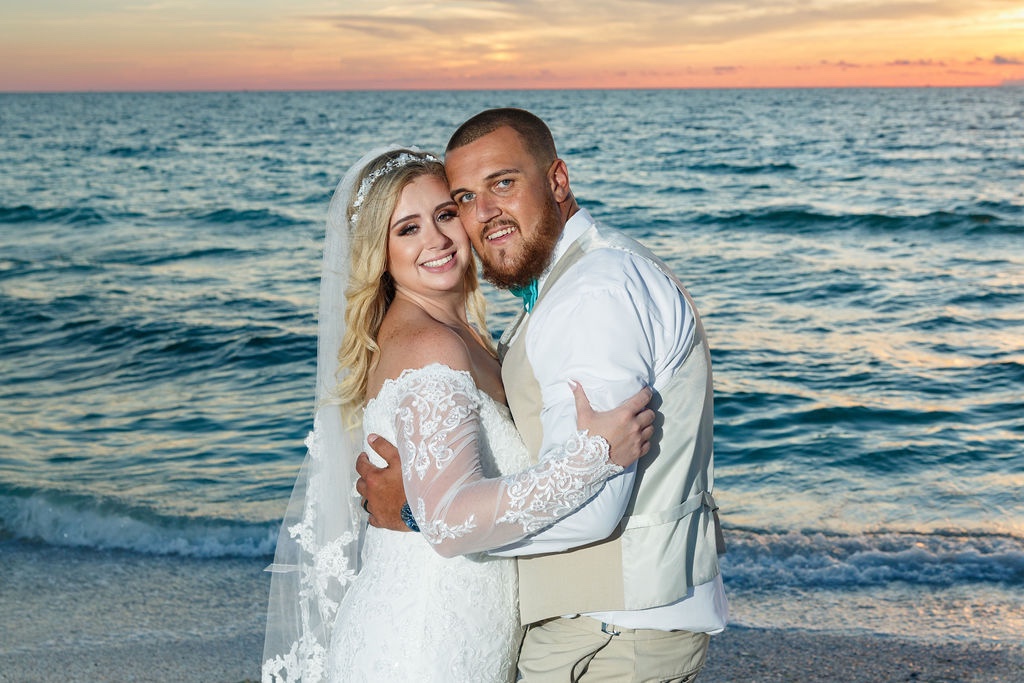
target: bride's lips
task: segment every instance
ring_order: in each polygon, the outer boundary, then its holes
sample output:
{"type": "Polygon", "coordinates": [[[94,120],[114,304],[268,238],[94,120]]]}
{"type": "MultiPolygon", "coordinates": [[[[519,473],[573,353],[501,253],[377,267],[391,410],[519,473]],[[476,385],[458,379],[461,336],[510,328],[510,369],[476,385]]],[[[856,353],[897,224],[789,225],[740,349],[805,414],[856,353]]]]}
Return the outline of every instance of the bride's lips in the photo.
{"type": "Polygon", "coordinates": [[[455,252],[451,252],[443,256],[420,264],[423,267],[429,270],[439,272],[447,270],[454,266],[456,261],[455,256],[455,252]]]}

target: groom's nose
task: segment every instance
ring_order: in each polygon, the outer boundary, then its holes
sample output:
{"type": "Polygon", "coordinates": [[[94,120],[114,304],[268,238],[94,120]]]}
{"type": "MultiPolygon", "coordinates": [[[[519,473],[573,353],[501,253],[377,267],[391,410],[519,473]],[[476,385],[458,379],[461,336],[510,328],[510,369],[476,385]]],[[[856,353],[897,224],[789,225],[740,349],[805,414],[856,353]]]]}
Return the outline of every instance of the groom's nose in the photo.
{"type": "Polygon", "coordinates": [[[493,197],[486,193],[483,195],[478,195],[475,200],[473,208],[474,218],[479,224],[486,224],[502,212],[500,207],[493,197]]]}

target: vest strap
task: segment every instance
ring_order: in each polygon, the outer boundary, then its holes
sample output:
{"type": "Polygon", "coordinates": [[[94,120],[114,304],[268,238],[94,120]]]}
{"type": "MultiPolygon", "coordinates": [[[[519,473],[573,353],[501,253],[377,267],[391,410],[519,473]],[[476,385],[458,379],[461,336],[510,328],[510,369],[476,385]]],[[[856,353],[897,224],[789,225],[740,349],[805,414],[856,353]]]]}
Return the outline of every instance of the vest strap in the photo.
{"type": "Polygon", "coordinates": [[[499,363],[502,363],[520,327],[528,316],[528,314],[525,309],[521,309],[511,325],[507,327],[498,342],[497,348],[499,363]]]}
{"type": "Polygon", "coordinates": [[[697,495],[689,498],[682,503],[670,509],[648,514],[631,516],[623,520],[622,530],[650,527],[668,523],[681,519],[703,508],[707,508],[713,511],[719,509],[711,493],[707,491],[702,491],[697,495]]]}

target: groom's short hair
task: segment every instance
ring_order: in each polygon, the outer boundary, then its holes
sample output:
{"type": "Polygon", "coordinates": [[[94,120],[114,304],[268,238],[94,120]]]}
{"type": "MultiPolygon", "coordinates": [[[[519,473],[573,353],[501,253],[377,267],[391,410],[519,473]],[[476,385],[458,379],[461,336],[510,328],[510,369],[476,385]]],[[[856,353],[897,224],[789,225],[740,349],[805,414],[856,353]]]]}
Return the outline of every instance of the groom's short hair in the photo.
{"type": "Polygon", "coordinates": [[[498,108],[483,111],[464,122],[452,135],[446,148],[447,153],[476,141],[500,128],[507,126],[516,131],[528,152],[539,162],[546,166],[558,158],[552,135],[547,125],[537,116],[523,109],[511,108],[498,108]]]}

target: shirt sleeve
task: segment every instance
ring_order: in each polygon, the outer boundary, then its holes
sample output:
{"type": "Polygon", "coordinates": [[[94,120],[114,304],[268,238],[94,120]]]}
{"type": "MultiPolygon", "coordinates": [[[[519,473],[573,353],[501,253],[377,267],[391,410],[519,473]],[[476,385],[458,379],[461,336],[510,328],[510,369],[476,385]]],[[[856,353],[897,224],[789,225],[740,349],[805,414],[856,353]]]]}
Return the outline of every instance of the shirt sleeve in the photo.
{"type": "MultiPolygon", "coordinates": [[[[595,409],[606,410],[616,407],[644,386],[656,387],[671,376],[671,368],[692,344],[695,326],[692,312],[678,288],[656,268],[621,255],[590,263],[582,261],[567,273],[536,310],[526,334],[526,352],[541,387],[543,402],[541,420],[544,432],[540,456],[542,460],[553,454],[553,446],[576,429],[575,403],[567,380],[580,381],[595,409]]],[[[607,481],[597,494],[582,507],[524,541],[493,551],[496,555],[509,556],[558,552],[604,539],[615,531],[631,499],[635,477],[635,465],[607,481]]]]}
{"type": "Polygon", "coordinates": [[[423,536],[445,557],[476,552],[513,542],[545,526],[582,504],[596,492],[606,478],[623,470],[609,460],[609,445],[603,438],[574,430],[560,447],[554,449],[545,460],[525,471],[500,478],[485,479],[479,462],[480,420],[477,390],[467,376],[446,368],[442,371],[412,375],[400,395],[395,419],[396,443],[400,454],[405,491],[423,536]]]}

